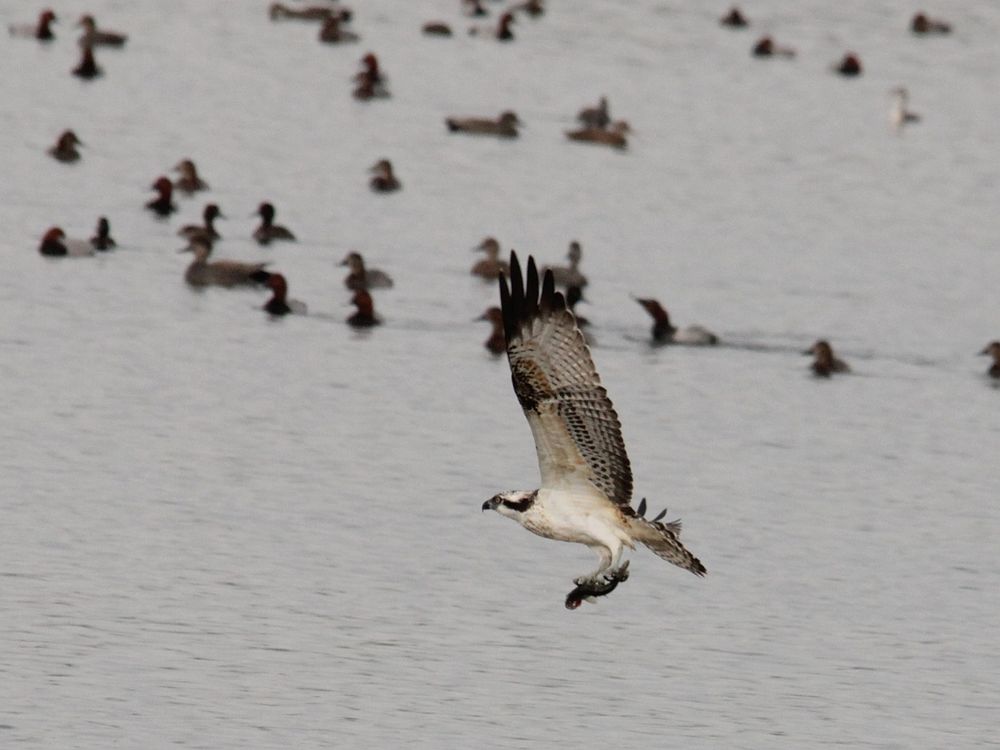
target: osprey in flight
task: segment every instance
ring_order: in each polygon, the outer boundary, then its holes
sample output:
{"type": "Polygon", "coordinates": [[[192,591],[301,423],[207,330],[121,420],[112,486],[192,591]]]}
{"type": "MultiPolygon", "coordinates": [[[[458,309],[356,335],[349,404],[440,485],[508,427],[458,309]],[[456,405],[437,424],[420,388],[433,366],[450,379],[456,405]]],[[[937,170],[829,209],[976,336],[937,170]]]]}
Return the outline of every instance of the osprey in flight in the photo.
{"type": "Polygon", "coordinates": [[[660,557],[700,576],[706,573],[705,567],[680,542],[680,521],[661,523],[665,511],[652,520],[645,519],[645,499],[634,510],[630,505],[633,483],[631,469],[621,434],[619,419],[594,367],[583,336],[561,293],[555,292],[552,271],[547,271],[540,289],[537,269],[533,257],[528,258],[526,285],[516,253],[511,252],[509,289],[505,274],[500,276],[500,295],[513,387],[534,436],[541,478],[540,489],[502,492],[482,505],[516,521],[535,534],[555,540],[585,544],[599,554],[600,566],[592,574],[578,578],[564,605],[574,610],[586,599],[606,595],[628,578],[628,561],[620,560],[626,546],[632,549],[638,541],[660,557]]]}

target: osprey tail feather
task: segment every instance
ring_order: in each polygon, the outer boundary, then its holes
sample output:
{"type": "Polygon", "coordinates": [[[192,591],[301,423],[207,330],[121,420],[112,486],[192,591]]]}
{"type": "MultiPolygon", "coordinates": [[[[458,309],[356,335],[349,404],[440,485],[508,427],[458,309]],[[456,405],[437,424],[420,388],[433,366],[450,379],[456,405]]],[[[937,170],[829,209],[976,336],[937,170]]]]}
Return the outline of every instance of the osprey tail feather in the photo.
{"type": "Polygon", "coordinates": [[[640,542],[658,556],[667,561],[700,576],[704,576],[708,572],[701,561],[685,548],[679,538],[681,526],[679,521],[667,522],[651,521],[639,516],[629,517],[629,532],[633,540],[640,542]]]}

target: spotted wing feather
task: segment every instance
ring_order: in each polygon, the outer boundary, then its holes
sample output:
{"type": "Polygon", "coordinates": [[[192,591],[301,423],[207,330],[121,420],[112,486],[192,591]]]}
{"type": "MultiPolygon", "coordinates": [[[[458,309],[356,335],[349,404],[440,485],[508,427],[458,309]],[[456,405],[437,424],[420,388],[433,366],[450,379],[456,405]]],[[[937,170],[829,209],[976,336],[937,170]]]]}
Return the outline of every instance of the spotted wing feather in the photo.
{"type": "Polygon", "coordinates": [[[537,269],[533,258],[529,256],[525,280],[516,254],[511,252],[509,286],[505,276],[500,276],[500,293],[509,362],[514,390],[529,422],[535,440],[543,487],[553,487],[588,481],[616,505],[629,506],[633,483],[630,463],[625,450],[619,419],[594,367],[587,345],[561,293],[555,292],[553,275],[547,270],[540,289],[537,269]]]}

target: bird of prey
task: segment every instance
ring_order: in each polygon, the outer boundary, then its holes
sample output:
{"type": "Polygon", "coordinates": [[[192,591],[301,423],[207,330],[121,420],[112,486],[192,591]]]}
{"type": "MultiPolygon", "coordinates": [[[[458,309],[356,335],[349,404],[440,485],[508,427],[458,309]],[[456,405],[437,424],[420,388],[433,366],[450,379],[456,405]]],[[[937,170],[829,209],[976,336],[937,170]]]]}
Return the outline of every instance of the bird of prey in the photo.
{"type": "Polygon", "coordinates": [[[621,561],[625,547],[633,549],[638,541],[660,557],[699,576],[706,574],[705,566],[680,542],[680,521],[662,523],[663,512],[653,520],[645,519],[645,498],[634,510],[630,504],[633,482],[631,468],[622,438],[619,419],[600,381],[583,336],[561,293],[556,292],[552,272],[547,271],[541,284],[533,257],[528,258],[526,280],[516,254],[511,252],[509,285],[505,274],[499,280],[502,313],[513,387],[534,436],[541,478],[540,489],[500,492],[481,506],[518,521],[525,529],[545,538],[587,545],[599,555],[600,565],[593,573],[575,579],[576,587],[566,596],[565,607],[575,610],[584,601],[608,594],[628,577],[628,561],[621,561]]]}

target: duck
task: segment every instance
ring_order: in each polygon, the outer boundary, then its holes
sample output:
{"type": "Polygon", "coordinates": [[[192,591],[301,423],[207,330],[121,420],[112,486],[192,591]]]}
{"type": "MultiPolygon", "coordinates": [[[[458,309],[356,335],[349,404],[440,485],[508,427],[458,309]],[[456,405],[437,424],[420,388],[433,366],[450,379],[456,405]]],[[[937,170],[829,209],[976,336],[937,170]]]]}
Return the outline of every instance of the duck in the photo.
{"type": "Polygon", "coordinates": [[[362,257],[357,251],[350,251],[339,265],[349,267],[349,273],[344,280],[344,284],[348,289],[353,290],[379,288],[392,288],[394,283],[390,276],[381,270],[366,268],[362,257]]]}
{"type": "Polygon", "coordinates": [[[492,328],[491,333],[484,343],[484,347],[494,355],[500,355],[506,352],[506,341],[502,311],[499,307],[493,306],[488,309],[476,319],[490,321],[492,328]]]}
{"type": "Polygon", "coordinates": [[[471,274],[478,276],[485,280],[492,281],[509,272],[509,263],[499,258],[500,244],[494,237],[488,235],[480,244],[474,248],[475,252],[486,252],[486,257],[476,262],[471,269],[471,274]]]}
{"type": "Polygon", "coordinates": [[[357,42],[360,38],[356,33],[342,28],[341,24],[343,19],[337,14],[332,14],[324,20],[319,33],[318,38],[320,42],[332,44],[347,43],[357,42]]]}
{"type": "Polygon", "coordinates": [[[503,138],[518,138],[518,127],[522,124],[515,112],[507,110],[501,113],[496,120],[475,117],[463,118],[450,117],[445,119],[446,125],[450,132],[458,132],[476,135],[488,135],[503,138]]]}
{"type": "Polygon", "coordinates": [[[101,216],[98,220],[94,235],[89,240],[91,245],[95,250],[104,251],[117,247],[116,241],[110,236],[110,225],[107,217],[101,216]]]}
{"type": "Polygon", "coordinates": [[[665,344],[694,345],[716,345],[719,341],[718,336],[700,325],[694,325],[681,329],[672,325],[667,311],[656,299],[648,298],[634,298],[647,312],[654,319],[654,324],[651,330],[652,344],[665,344]]]}
{"type": "Polygon", "coordinates": [[[506,42],[514,40],[515,37],[510,27],[515,21],[513,13],[508,10],[500,16],[495,27],[473,27],[469,29],[469,34],[475,36],[479,35],[491,37],[499,41],[506,42]]]}
{"type": "Polygon", "coordinates": [[[208,190],[209,186],[199,176],[195,163],[190,158],[185,158],[178,162],[171,170],[180,174],[174,182],[174,187],[188,196],[196,192],[201,191],[208,190]]]}
{"type": "Polygon", "coordinates": [[[94,255],[94,248],[88,241],[67,239],[63,230],[59,227],[54,226],[47,230],[43,236],[39,248],[39,253],[44,256],[51,257],[80,257],[94,255]]]}
{"type": "Polygon", "coordinates": [[[570,242],[566,257],[569,261],[569,266],[554,266],[546,267],[545,271],[551,271],[556,285],[565,287],[576,286],[582,288],[588,284],[586,277],[579,271],[578,266],[582,256],[582,248],[579,242],[574,240],[570,242]]]}
{"type": "Polygon", "coordinates": [[[272,292],[272,296],[261,308],[273,316],[283,316],[289,314],[307,314],[307,305],[297,300],[287,298],[288,285],[284,276],[279,273],[268,273],[265,284],[272,292]]]}
{"type": "Polygon", "coordinates": [[[394,174],[391,162],[386,159],[381,159],[372,166],[370,170],[373,174],[370,180],[370,187],[375,192],[384,193],[397,191],[401,188],[401,184],[394,174]]]}
{"type": "Polygon", "coordinates": [[[833,373],[847,373],[851,371],[847,363],[835,356],[831,346],[827,340],[819,339],[811,347],[802,353],[806,355],[814,355],[814,360],[809,367],[816,376],[829,378],[833,373]]]}
{"type": "Polygon", "coordinates": [[[369,292],[365,289],[356,289],[350,302],[356,306],[356,312],[349,316],[346,321],[351,326],[357,328],[364,328],[378,325],[382,322],[375,314],[373,300],[369,292]]]}
{"type": "Polygon", "coordinates": [[[481,0],[462,0],[463,11],[465,15],[472,17],[484,17],[490,14],[482,4],[481,0]]]}
{"type": "Polygon", "coordinates": [[[993,363],[987,371],[988,376],[995,379],[1000,379],[1000,341],[995,340],[988,344],[980,353],[980,355],[992,356],[993,363]]]}
{"type": "Polygon", "coordinates": [[[908,109],[908,101],[909,97],[908,90],[904,87],[900,86],[891,90],[894,100],[893,105],[890,111],[890,123],[894,131],[899,133],[906,124],[919,122],[922,117],[908,109]]]}
{"type": "Polygon", "coordinates": [[[173,184],[166,176],[161,176],[152,184],[151,189],[157,191],[158,196],[145,204],[146,208],[152,211],[159,217],[165,218],[178,209],[172,200],[173,188],[173,184]]]}
{"type": "Polygon", "coordinates": [[[771,36],[764,36],[757,41],[752,49],[751,56],[758,57],[795,57],[796,52],[793,48],[776,45],[771,36]]]}
{"type": "Polygon", "coordinates": [[[911,32],[917,35],[938,34],[949,34],[951,31],[951,25],[945,21],[929,18],[924,12],[917,12],[911,20],[910,27],[911,32]]]}
{"type": "Polygon", "coordinates": [[[847,52],[838,64],[834,66],[834,71],[839,74],[846,77],[856,77],[862,75],[863,69],[859,58],[854,52],[847,52]]]}
{"type": "Polygon", "coordinates": [[[576,118],[585,128],[606,129],[611,122],[609,110],[608,101],[606,96],[600,97],[598,105],[594,107],[588,107],[581,109],[576,118]]]}
{"type": "Polygon", "coordinates": [[[275,240],[296,241],[295,235],[288,228],[273,223],[276,212],[274,206],[268,202],[264,202],[259,205],[256,215],[260,215],[261,223],[253,233],[253,238],[261,245],[266,245],[275,240]]]}
{"type": "Polygon", "coordinates": [[[566,131],[565,133],[568,139],[579,142],[584,142],[610,146],[619,149],[625,149],[627,145],[626,133],[630,131],[628,123],[624,121],[617,121],[607,128],[587,127],[574,131],[566,131]]]}
{"type": "Polygon", "coordinates": [[[124,33],[98,29],[95,19],[92,15],[87,14],[82,16],[76,25],[84,29],[83,33],[79,40],[80,46],[103,46],[119,48],[126,44],[128,37],[124,33]]]}
{"type": "Polygon", "coordinates": [[[543,0],[525,0],[510,7],[509,10],[513,12],[519,12],[534,18],[544,15],[545,10],[543,0]]]}
{"type": "Polygon", "coordinates": [[[432,22],[427,22],[422,25],[422,33],[427,36],[450,37],[452,36],[452,31],[450,26],[446,23],[438,21],[430,21],[432,22]]]}
{"type": "Polygon", "coordinates": [[[47,150],[47,153],[58,161],[66,163],[77,162],[80,158],[80,154],[76,147],[78,145],[83,145],[73,130],[65,130],[60,135],[55,144],[47,150]]]}
{"type": "Polygon", "coordinates": [[[354,98],[362,101],[366,101],[377,98],[388,98],[390,95],[386,86],[387,80],[379,65],[377,58],[373,53],[369,52],[364,55],[361,60],[363,68],[353,78],[358,83],[353,92],[354,98]]]}
{"type": "Polygon", "coordinates": [[[725,15],[720,18],[720,24],[731,28],[744,28],[749,26],[749,22],[742,12],[739,7],[734,5],[725,15]]]}
{"type": "Polygon", "coordinates": [[[184,226],[178,230],[177,234],[190,240],[197,236],[206,238],[211,241],[221,239],[221,235],[217,231],[214,226],[214,221],[218,218],[226,218],[222,213],[218,205],[214,203],[207,203],[203,210],[204,225],[190,224],[184,226]]]}
{"type": "Polygon", "coordinates": [[[12,24],[8,26],[11,36],[30,38],[45,42],[50,42],[56,38],[51,28],[51,24],[57,21],[57,17],[53,10],[49,9],[44,9],[39,15],[37,22],[33,24],[12,24]]]}
{"type": "Polygon", "coordinates": [[[213,249],[211,241],[201,237],[196,237],[191,240],[189,245],[177,252],[194,252],[195,258],[185,271],[184,279],[189,286],[200,287],[214,285],[226,287],[255,285],[266,281],[270,274],[265,269],[267,262],[244,262],[225,260],[207,261],[213,249]]]}
{"type": "Polygon", "coordinates": [[[81,59],[79,63],[71,72],[75,75],[85,80],[90,80],[103,75],[103,71],[97,64],[93,52],[93,47],[89,45],[84,45],[81,51],[81,59]]]}
{"type": "MultiPolygon", "coordinates": [[[[269,7],[269,16],[272,21],[284,19],[292,19],[312,21],[318,20],[323,21],[337,14],[347,10],[339,11],[332,7],[315,5],[298,8],[293,8],[278,2],[274,2],[269,7]]],[[[347,11],[348,19],[351,15],[347,11]]]]}

